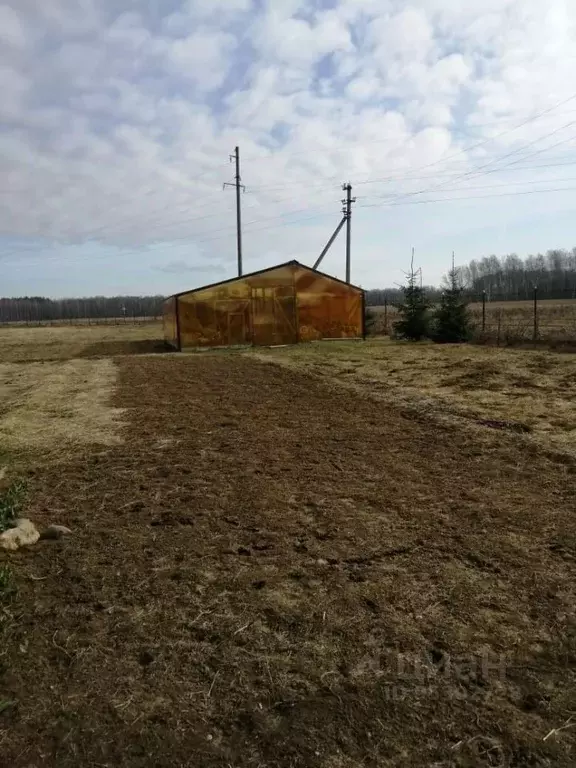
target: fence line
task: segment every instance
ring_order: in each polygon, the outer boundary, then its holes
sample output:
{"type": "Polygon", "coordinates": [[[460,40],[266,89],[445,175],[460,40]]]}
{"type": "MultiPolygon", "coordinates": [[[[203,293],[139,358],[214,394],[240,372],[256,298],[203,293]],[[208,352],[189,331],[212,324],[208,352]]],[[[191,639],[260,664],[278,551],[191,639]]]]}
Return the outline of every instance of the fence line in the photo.
{"type": "MultiPolygon", "coordinates": [[[[542,296],[538,287],[533,287],[530,300],[505,300],[499,296],[491,295],[485,292],[478,296],[467,296],[476,338],[479,340],[510,344],[531,342],[536,345],[549,342],[576,343],[576,300],[549,299],[542,296]]],[[[396,312],[396,303],[385,298],[384,304],[376,309],[374,332],[387,335],[393,332],[394,316],[396,312]]]]}
{"type": "Polygon", "coordinates": [[[137,316],[135,317],[103,317],[97,318],[83,317],[60,319],[38,319],[4,320],[0,319],[0,327],[6,328],[31,327],[60,327],[112,326],[135,325],[144,325],[154,323],[159,321],[159,317],[149,316],[137,316]]]}

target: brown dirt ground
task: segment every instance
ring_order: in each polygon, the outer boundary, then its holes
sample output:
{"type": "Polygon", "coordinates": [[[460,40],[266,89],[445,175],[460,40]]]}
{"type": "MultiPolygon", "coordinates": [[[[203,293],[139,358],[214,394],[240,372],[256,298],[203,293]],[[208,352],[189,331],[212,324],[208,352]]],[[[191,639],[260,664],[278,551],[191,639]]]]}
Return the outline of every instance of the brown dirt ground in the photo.
{"type": "Polygon", "coordinates": [[[469,426],[482,425],[482,430],[474,438],[481,441],[488,427],[515,431],[544,450],[569,453],[576,459],[576,355],[571,353],[495,348],[466,344],[441,344],[404,342],[372,338],[364,342],[326,342],[296,345],[282,348],[256,349],[246,353],[260,360],[269,361],[331,380],[354,390],[362,397],[369,397],[437,419],[468,421],[469,426]]]}
{"type": "Polygon", "coordinates": [[[462,426],[443,424],[300,373],[232,354],[121,359],[121,386],[112,405],[128,410],[124,446],[82,450],[66,465],[31,472],[29,516],[40,525],[57,522],[74,528],[73,537],[0,558],[15,569],[18,594],[5,609],[4,653],[0,655],[0,700],[15,702],[0,714],[0,764],[12,768],[118,766],[143,767],[212,766],[356,768],[362,766],[404,766],[449,768],[576,765],[576,690],[574,462],[554,463],[514,437],[495,432],[480,443],[462,426]]]}

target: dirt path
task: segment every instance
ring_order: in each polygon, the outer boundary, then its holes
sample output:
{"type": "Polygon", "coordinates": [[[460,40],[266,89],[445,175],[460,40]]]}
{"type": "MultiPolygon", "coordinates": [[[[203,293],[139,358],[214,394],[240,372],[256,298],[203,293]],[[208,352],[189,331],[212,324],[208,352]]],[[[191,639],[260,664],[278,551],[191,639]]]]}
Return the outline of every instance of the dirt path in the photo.
{"type": "Polygon", "coordinates": [[[0,764],[14,768],[38,766],[239,766],[349,768],[353,766],[573,766],[576,762],[576,728],[548,735],[576,713],[575,636],[576,535],[572,465],[556,465],[499,435],[479,446],[466,431],[425,422],[297,373],[234,355],[122,359],[121,386],[114,406],[127,409],[126,445],[80,456],[76,462],[32,477],[32,519],[69,525],[76,534],[66,541],[41,543],[35,550],[14,557],[19,593],[0,676],[0,697],[19,702],[0,715],[0,764]]]}

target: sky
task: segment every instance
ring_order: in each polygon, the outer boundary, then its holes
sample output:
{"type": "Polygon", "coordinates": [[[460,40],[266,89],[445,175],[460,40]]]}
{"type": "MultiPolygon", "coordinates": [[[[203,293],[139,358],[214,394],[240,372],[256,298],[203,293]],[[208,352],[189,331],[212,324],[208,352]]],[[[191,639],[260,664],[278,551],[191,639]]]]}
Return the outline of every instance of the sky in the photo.
{"type": "MultiPolygon", "coordinates": [[[[97,294],[168,294],[236,276],[235,196],[230,155],[240,146],[245,272],[293,259],[312,265],[342,217],[342,183],[351,182],[356,199],[352,220],[352,282],[369,289],[402,283],[413,247],[426,283],[439,283],[455,251],[457,264],[492,254],[529,253],[576,245],[576,2],[567,0],[186,0],[0,0],[0,295],[87,296],[97,294]]],[[[345,266],[345,238],[341,233],[320,268],[342,279],[345,266]]]]}

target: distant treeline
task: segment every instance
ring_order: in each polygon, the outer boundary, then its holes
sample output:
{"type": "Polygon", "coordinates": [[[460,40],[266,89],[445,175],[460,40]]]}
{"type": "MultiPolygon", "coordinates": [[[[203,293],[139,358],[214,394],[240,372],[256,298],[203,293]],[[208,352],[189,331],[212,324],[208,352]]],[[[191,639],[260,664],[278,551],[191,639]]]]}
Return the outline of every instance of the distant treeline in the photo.
{"type": "Polygon", "coordinates": [[[519,300],[531,298],[536,287],[540,298],[545,299],[576,298],[576,247],[571,250],[550,250],[545,254],[530,255],[523,259],[514,253],[500,258],[494,255],[477,260],[473,260],[466,266],[458,268],[463,287],[474,297],[479,297],[484,290],[489,298],[519,300]]]}
{"type": "Polygon", "coordinates": [[[163,296],[125,296],[109,297],[98,296],[85,298],[56,300],[40,297],[0,298],[0,322],[25,322],[62,321],[78,319],[131,318],[152,318],[161,316],[163,296]]]}
{"type": "MultiPolygon", "coordinates": [[[[386,304],[393,305],[401,300],[403,295],[401,289],[399,288],[370,289],[366,291],[366,306],[382,306],[386,304]]],[[[424,286],[427,295],[432,302],[437,301],[442,293],[440,288],[433,286],[424,286]]]]}
{"type": "MultiPolygon", "coordinates": [[[[501,257],[493,255],[477,260],[473,260],[466,266],[458,267],[459,280],[470,300],[480,300],[484,291],[488,300],[521,300],[532,299],[536,287],[540,299],[551,299],[576,298],[576,247],[571,250],[549,250],[544,254],[530,255],[523,259],[516,254],[511,254],[501,257]]],[[[378,306],[397,303],[401,295],[400,288],[367,290],[367,306],[378,306]]],[[[430,302],[437,302],[443,288],[424,286],[430,302]]]]}
{"type": "MultiPolygon", "coordinates": [[[[550,250],[544,254],[530,255],[523,259],[514,253],[500,258],[494,255],[471,261],[468,265],[458,268],[460,282],[471,299],[479,300],[484,291],[489,300],[522,300],[531,298],[536,287],[540,299],[576,298],[576,247],[571,250],[550,250]]],[[[161,318],[163,296],[130,296],[73,298],[56,300],[43,297],[0,298],[0,323],[15,322],[71,321],[76,319],[139,318],[161,318]]],[[[374,289],[366,291],[366,302],[368,306],[379,306],[397,303],[401,297],[401,288],[374,289]]],[[[432,286],[425,286],[430,302],[438,301],[443,288],[432,286]]]]}

